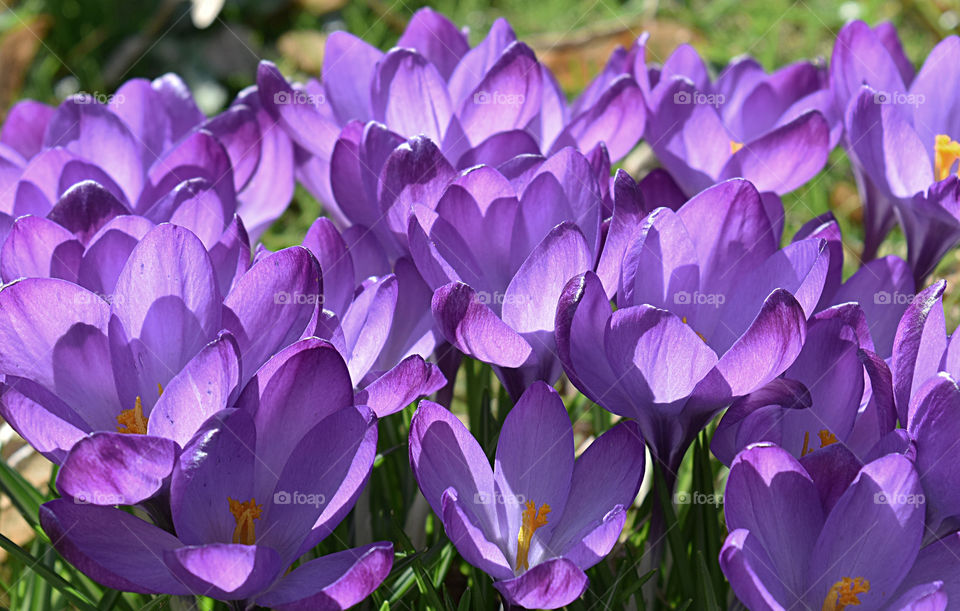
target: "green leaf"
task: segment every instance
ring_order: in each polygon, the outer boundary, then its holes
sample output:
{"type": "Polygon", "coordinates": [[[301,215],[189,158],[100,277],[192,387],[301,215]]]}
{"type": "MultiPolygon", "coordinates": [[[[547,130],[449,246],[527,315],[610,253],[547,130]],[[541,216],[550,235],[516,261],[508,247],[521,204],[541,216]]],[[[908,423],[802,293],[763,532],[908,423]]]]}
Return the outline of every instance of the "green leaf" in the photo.
{"type": "Polygon", "coordinates": [[[0,546],[14,558],[21,562],[31,571],[48,582],[52,586],[69,598],[74,605],[86,611],[96,611],[97,607],[94,603],[46,565],[11,540],[0,534],[0,546]]]}

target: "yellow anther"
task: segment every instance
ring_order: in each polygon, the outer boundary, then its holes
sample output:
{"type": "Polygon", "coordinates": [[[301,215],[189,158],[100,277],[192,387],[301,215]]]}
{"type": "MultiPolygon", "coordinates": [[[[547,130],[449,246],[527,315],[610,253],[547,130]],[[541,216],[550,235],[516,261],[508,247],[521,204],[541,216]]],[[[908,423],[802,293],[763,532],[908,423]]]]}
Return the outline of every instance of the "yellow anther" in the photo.
{"type": "Polygon", "coordinates": [[[529,569],[528,557],[530,545],[532,537],[536,530],[547,524],[547,515],[551,510],[549,505],[545,503],[537,511],[536,504],[532,501],[527,501],[522,516],[522,523],[517,537],[518,542],[516,562],[516,567],[517,571],[529,569]]]}
{"type": "Polygon", "coordinates": [[[822,606],[822,611],[842,611],[848,606],[859,606],[861,603],[857,595],[868,593],[870,589],[870,585],[869,581],[861,577],[852,578],[844,577],[832,586],[827,595],[822,606]]]}
{"type": "Polygon", "coordinates": [[[141,397],[137,396],[135,400],[135,407],[132,409],[122,410],[117,417],[118,426],[117,427],[117,432],[127,434],[147,434],[148,419],[143,412],[141,397]]]}
{"type": "MultiPolygon", "coordinates": [[[[820,440],[820,448],[823,448],[838,442],[838,440],[834,434],[827,429],[823,429],[818,432],[818,436],[820,440]]],[[[810,435],[809,432],[804,432],[804,440],[803,447],[801,451],[801,457],[802,457],[814,451],[814,449],[809,447],[809,439],[810,435]]]]}
{"type": "MultiPolygon", "coordinates": [[[[934,172],[937,181],[945,180],[949,175],[954,162],[960,159],[960,143],[943,134],[939,134],[935,136],[934,157],[934,172]]],[[[958,176],[960,176],[960,169],[958,169],[958,176]]]]}
{"type": "Polygon", "coordinates": [[[743,142],[738,142],[731,139],[730,144],[731,155],[736,153],[743,148],[744,144],[743,142]]]}
{"type": "Polygon", "coordinates": [[[256,541],[254,520],[259,519],[262,514],[262,507],[256,504],[253,498],[246,502],[240,502],[228,497],[229,509],[236,521],[236,526],[232,538],[232,542],[236,544],[253,545],[256,541]]]}

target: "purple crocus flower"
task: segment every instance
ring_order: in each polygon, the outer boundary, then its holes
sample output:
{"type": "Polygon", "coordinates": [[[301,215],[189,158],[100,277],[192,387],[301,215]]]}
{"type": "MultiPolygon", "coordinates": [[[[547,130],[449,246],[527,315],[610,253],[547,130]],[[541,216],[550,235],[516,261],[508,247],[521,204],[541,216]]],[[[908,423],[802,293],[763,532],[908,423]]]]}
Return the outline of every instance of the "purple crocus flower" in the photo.
{"type": "MultiPolygon", "coordinates": [[[[226,297],[221,297],[210,256],[199,239],[183,227],[163,223],[147,232],[120,269],[110,301],[73,283],[54,278],[29,278],[8,284],[0,292],[0,370],[4,375],[0,411],[8,422],[41,453],[60,464],[73,445],[88,433],[99,432],[103,438],[126,437],[125,444],[136,447],[144,436],[123,433],[150,433],[182,444],[194,431],[179,428],[199,425],[211,413],[226,406],[231,390],[186,402],[178,400],[179,391],[165,398],[165,389],[178,387],[189,395],[213,380],[230,380],[239,387],[272,353],[300,338],[316,315],[320,280],[315,261],[307,250],[297,247],[275,253],[251,267],[226,297]],[[305,296],[291,303],[276,298],[280,293],[305,296]]],[[[100,442],[88,444],[95,454],[100,442]]]]}
{"type": "Polygon", "coordinates": [[[720,564],[738,598],[751,609],[817,608],[834,611],[855,606],[859,609],[946,609],[945,585],[959,579],[955,560],[932,570],[929,560],[943,555],[942,543],[920,549],[924,531],[924,497],[917,472],[909,459],[896,453],[883,456],[854,471],[850,480],[827,468],[809,471],[786,451],[772,444],[758,444],[745,449],[732,464],[724,498],[726,520],[729,533],[720,555],[720,564]]]}
{"type": "MultiPolygon", "coordinates": [[[[0,278],[6,282],[28,277],[50,277],[68,280],[107,298],[114,293],[117,278],[134,247],[155,225],[150,218],[128,214],[116,197],[98,183],[87,180],[70,187],[61,197],[47,216],[24,215],[15,220],[0,250],[0,278]]],[[[176,204],[170,220],[175,224],[187,228],[201,239],[213,264],[221,294],[227,294],[251,264],[249,240],[243,223],[236,214],[225,228],[219,206],[213,206],[193,181],[186,181],[174,190],[176,204]]]]}
{"type": "MultiPolygon", "coordinates": [[[[292,563],[330,534],[350,510],[367,482],[376,452],[376,418],[368,408],[353,404],[353,391],[346,365],[332,346],[310,338],[288,348],[266,363],[238,400],[236,408],[218,411],[204,422],[175,459],[170,477],[169,502],[154,524],[117,508],[77,503],[69,497],[48,502],[41,507],[41,524],[62,555],[97,582],[122,591],[204,596],[280,609],[345,609],[363,600],[381,583],[392,567],[393,549],[390,542],[378,542],[309,560],[287,573],[292,563]]],[[[104,481],[116,475],[110,464],[89,465],[104,481]]],[[[195,407],[185,394],[183,412],[195,407]]]]}
{"type": "Polygon", "coordinates": [[[895,428],[897,418],[893,400],[890,369],[874,352],[864,313],[855,303],[829,308],[813,316],[808,323],[805,341],[800,354],[781,376],[760,389],[733,402],[718,425],[711,444],[714,455],[728,466],[738,453],[752,443],[763,441],[775,443],[797,458],[808,456],[828,447],[844,446],[863,461],[881,440],[895,428]]]}
{"type": "MultiPolygon", "coordinates": [[[[414,204],[408,230],[410,251],[420,273],[433,292],[432,310],[445,339],[465,354],[493,365],[501,381],[516,400],[534,380],[557,381],[561,372],[555,353],[554,322],[557,300],[567,280],[587,270],[596,269],[601,238],[602,204],[597,178],[586,157],[569,147],[545,160],[531,158],[521,169],[511,164],[499,170],[483,165],[462,172],[439,196],[436,205],[414,204]]],[[[629,226],[629,221],[614,219],[620,225],[629,226]]]]}
{"type": "Polygon", "coordinates": [[[828,94],[823,70],[810,62],[797,62],[768,75],[753,58],[743,58],[729,64],[713,82],[703,61],[690,45],[682,45],[674,51],[659,71],[644,71],[638,78],[648,78],[650,116],[646,137],[660,161],[690,197],[716,182],[735,177],[747,177],[762,192],[786,193],[803,185],[822,169],[839,133],[831,139],[831,125],[821,111],[828,94]]]}
{"type": "Polygon", "coordinates": [[[319,217],[307,232],[302,244],[317,257],[323,280],[323,307],[316,326],[315,336],[330,340],[345,358],[360,402],[371,408],[379,418],[398,411],[417,398],[437,391],[446,384],[446,379],[436,365],[427,362],[437,343],[429,311],[432,292],[423,281],[408,258],[400,258],[395,265],[396,273],[357,281],[353,253],[362,257],[363,244],[351,251],[331,220],[319,217]]]}
{"type": "Polygon", "coordinates": [[[505,419],[500,435],[493,470],[481,447],[457,417],[442,406],[423,400],[411,423],[410,461],[421,490],[463,558],[495,579],[495,587],[511,605],[529,608],[559,608],[579,597],[589,584],[583,571],[599,562],[613,548],[625,523],[626,511],[636,498],[644,469],[644,445],[634,422],[621,422],[594,441],[575,461],[573,433],[565,405],[553,389],[538,381],[527,390],[505,419]]]}
{"type": "Polygon", "coordinates": [[[703,191],[675,212],[662,207],[645,218],[639,237],[629,246],[624,257],[617,295],[618,309],[613,313],[602,280],[590,270],[569,281],[563,291],[556,313],[557,348],[564,369],[573,384],[595,403],[614,413],[637,420],[653,455],[674,473],[693,435],[719,410],[736,398],[761,388],[785,371],[800,353],[806,334],[806,319],[814,313],[828,271],[829,253],[823,240],[806,238],[779,250],[779,231],[775,231],[759,192],[745,179],[732,179],[703,191]]]}
{"type": "MultiPolygon", "coordinates": [[[[851,103],[859,95],[861,86],[867,83],[878,91],[878,99],[889,102],[904,99],[914,78],[914,68],[904,52],[895,28],[891,23],[881,23],[873,28],[858,19],[847,24],[838,32],[830,63],[830,96],[832,103],[822,109],[826,115],[842,123],[851,103]]],[[[863,207],[864,247],[861,257],[866,262],[876,257],[878,247],[895,223],[895,208],[889,193],[874,183],[877,177],[860,165],[853,154],[852,170],[856,180],[863,207]]],[[[847,121],[843,145],[849,152],[858,138],[849,132],[849,123],[847,121]]]]}
{"type": "Polygon", "coordinates": [[[417,11],[397,45],[385,54],[346,32],[335,32],[328,37],[324,54],[323,83],[311,81],[304,85],[290,85],[271,63],[261,63],[258,86],[274,103],[271,113],[278,118],[302,151],[299,175],[303,183],[329,207],[332,215],[343,227],[355,222],[329,183],[336,175],[329,171],[341,129],[360,131],[376,128],[405,140],[422,134],[438,145],[451,166],[461,169],[480,163],[497,165],[520,154],[550,154],[570,145],[587,152],[604,143],[614,161],[628,153],[644,133],[645,107],[639,85],[627,74],[592,90],[570,108],[553,75],[538,62],[531,48],[518,40],[506,20],[498,19],[486,38],[471,50],[465,33],[430,8],[417,11]]]}
{"type": "Polygon", "coordinates": [[[946,252],[960,241],[960,182],[954,169],[960,157],[960,126],[957,122],[958,106],[953,91],[960,80],[949,62],[960,53],[960,38],[952,36],[939,43],[929,55],[907,91],[888,92],[877,86],[862,86],[849,104],[845,118],[851,154],[879,194],[894,203],[908,243],[908,259],[918,287],[946,252]]]}

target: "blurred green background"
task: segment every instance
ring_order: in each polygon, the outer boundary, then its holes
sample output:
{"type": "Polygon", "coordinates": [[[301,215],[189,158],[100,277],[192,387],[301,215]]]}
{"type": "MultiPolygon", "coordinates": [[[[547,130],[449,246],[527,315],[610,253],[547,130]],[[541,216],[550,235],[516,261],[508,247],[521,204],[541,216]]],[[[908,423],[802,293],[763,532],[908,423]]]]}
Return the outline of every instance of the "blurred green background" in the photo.
{"type": "MultiPolygon", "coordinates": [[[[29,97],[53,103],[75,92],[110,94],[124,79],[156,76],[172,70],[184,76],[205,112],[214,113],[226,105],[239,90],[251,84],[260,58],[276,61],[284,72],[296,77],[319,76],[326,33],[343,28],[384,49],[396,42],[413,12],[428,4],[469,29],[473,44],[482,38],[494,20],[504,16],[554,71],[568,94],[574,96],[599,69],[615,45],[629,45],[643,30],[651,33],[647,59],[662,62],[679,43],[691,42],[717,70],[736,55],[752,54],[770,69],[804,58],[829,58],[837,30],[848,20],[891,21],[897,26],[909,57],[918,65],[938,40],[959,30],[960,0],[942,0],[837,2],[830,0],[719,0],[715,1],[595,0],[446,0],[428,3],[411,0],[161,0],[153,3],[127,0],[0,0],[0,117],[17,98],[29,97]]],[[[840,221],[848,250],[846,273],[857,268],[861,239],[859,202],[844,153],[836,150],[824,173],[785,199],[788,236],[811,216],[832,209],[840,221]]],[[[263,239],[273,249],[298,242],[320,207],[299,189],[293,207],[263,239]]],[[[960,258],[952,252],[938,271],[953,282],[960,276],[960,258]]],[[[894,233],[881,253],[906,254],[902,237],[894,233]]],[[[955,300],[950,301],[952,320],[960,318],[955,300]]]]}

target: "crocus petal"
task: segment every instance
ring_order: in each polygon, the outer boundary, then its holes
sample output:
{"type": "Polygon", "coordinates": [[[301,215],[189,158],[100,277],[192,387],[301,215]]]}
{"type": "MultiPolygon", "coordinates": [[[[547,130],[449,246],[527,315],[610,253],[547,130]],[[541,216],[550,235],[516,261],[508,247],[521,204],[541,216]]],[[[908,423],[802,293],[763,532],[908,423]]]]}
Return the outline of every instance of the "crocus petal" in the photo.
{"type": "Polygon", "coordinates": [[[237,523],[230,511],[229,499],[245,502],[253,498],[254,485],[253,481],[256,443],[253,419],[245,410],[232,409],[220,412],[208,420],[184,448],[173,471],[170,484],[170,504],[173,522],[179,537],[186,545],[200,545],[213,541],[231,541],[237,523]]]}
{"type": "Polygon", "coordinates": [[[369,84],[373,79],[377,65],[385,55],[359,38],[343,31],[332,32],[327,39],[323,61],[324,86],[331,105],[341,125],[352,119],[366,120],[372,117],[369,84]]]}
{"type": "Polygon", "coordinates": [[[61,494],[72,497],[76,502],[98,505],[133,505],[149,498],[162,489],[165,480],[172,472],[179,450],[177,443],[169,439],[148,435],[135,435],[102,431],[81,439],[72,449],[57,476],[57,487],[61,494]]]}
{"type": "Polygon", "coordinates": [[[866,465],[829,514],[810,557],[808,601],[820,604],[834,584],[845,577],[862,577],[870,582],[870,591],[862,600],[881,607],[892,595],[915,561],[924,529],[923,491],[913,464],[904,456],[891,454],[866,465]]]}
{"type": "Polygon", "coordinates": [[[376,74],[371,84],[371,93],[373,118],[386,124],[394,131],[407,136],[425,135],[434,142],[442,142],[453,113],[444,80],[435,67],[423,56],[414,50],[406,48],[394,48],[378,63],[376,74]]]}
{"type": "Polygon", "coordinates": [[[250,267],[251,261],[250,239],[239,215],[235,215],[229,226],[224,230],[216,244],[209,251],[210,258],[218,280],[219,293],[226,296],[236,286],[237,282],[250,267]]]}
{"type": "Polygon", "coordinates": [[[84,181],[70,187],[53,207],[48,215],[49,219],[58,223],[69,230],[84,244],[89,243],[92,237],[109,221],[117,216],[127,213],[126,207],[111,193],[96,182],[84,181]]]}
{"type": "Polygon", "coordinates": [[[960,573],[960,533],[953,533],[929,544],[921,549],[913,566],[901,586],[901,590],[920,584],[928,583],[934,581],[943,581],[943,592],[954,600],[960,597],[960,582],[957,578],[960,573]]]}
{"type": "Polygon", "coordinates": [[[609,300],[617,294],[625,254],[639,233],[645,211],[645,196],[637,183],[623,169],[618,169],[613,182],[613,213],[597,267],[597,274],[601,279],[609,300]]]}
{"type": "Polygon", "coordinates": [[[720,173],[720,178],[743,177],[753,182],[759,191],[771,191],[780,195],[795,190],[807,182],[825,166],[829,152],[829,127],[820,112],[812,111],[748,143],[730,158],[720,173]]]}
{"type": "Polygon", "coordinates": [[[146,218],[133,215],[118,216],[107,223],[91,240],[83,256],[78,275],[78,283],[92,291],[104,296],[110,300],[115,299],[116,283],[130,255],[139,242],[155,225],[146,218]]]}
{"type": "Polygon", "coordinates": [[[8,424],[35,449],[56,464],[62,464],[73,445],[82,438],[91,427],[68,406],[44,389],[29,380],[6,375],[6,383],[0,386],[0,414],[8,424]]]}
{"type": "Polygon", "coordinates": [[[393,562],[393,544],[388,542],[375,542],[367,545],[330,554],[305,562],[283,578],[265,594],[257,598],[256,604],[284,611],[337,611],[350,608],[364,600],[380,585],[390,572],[393,562]]]}
{"type": "Polygon", "coordinates": [[[210,416],[223,409],[230,407],[239,387],[240,379],[240,352],[235,339],[228,333],[224,332],[216,339],[203,348],[168,384],[149,415],[148,434],[173,439],[180,447],[185,446],[192,436],[210,416]]]}
{"type": "Polygon", "coordinates": [[[353,260],[341,235],[329,219],[322,217],[316,220],[308,230],[303,240],[303,245],[317,258],[321,271],[323,294],[323,307],[342,317],[353,297],[355,288],[353,260]]]}
{"type": "Polygon", "coordinates": [[[15,221],[0,252],[0,275],[7,282],[20,278],[38,277],[43,278],[59,278],[76,283],[83,253],[83,245],[68,231],[57,223],[42,217],[24,216],[15,221]]]}
{"type": "Polygon", "coordinates": [[[427,362],[419,355],[410,355],[393,368],[382,375],[359,391],[356,398],[357,403],[369,406],[379,418],[398,412],[419,397],[429,395],[446,385],[447,381],[437,366],[427,362]]]}
{"type": "Polygon", "coordinates": [[[0,131],[0,142],[15,150],[26,159],[30,158],[39,153],[42,147],[44,134],[47,124],[54,113],[55,109],[45,104],[32,100],[22,100],[11,107],[0,131]]]}
{"type": "Polygon", "coordinates": [[[847,110],[846,119],[847,138],[851,143],[851,150],[856,160],[884,194],[899,197],[909,197],[927,188],[933,181],[933,168],[927,152],[928,145],[922,142],[902,110],[891,104],[877,104],[875,97],[878,93],[865,86],[847,110]]]}
{"type": "MultiPolygon", "coordinates": [[[[885,358],[891,355],[897,326],[909,303],[906,297],[913,295],[913,281],[908,268],[903,260],[893,254],[867,263],[851,276],[838,290],[832,299],[833,303],[858,302],[866,315],[877,353],[885,358]]],[[[831,265],[834,257],[831,253],[831,265]]]]}
{"type": "Polygon", "coordinates": [[[110,324],[111,352],[121,403],[132,406],[138,395],[151,408],[157,397],[157,384],[164,385],[220,330],[221,306],[213,268],[205,248],[198,238],[187,230],[174,225],[162,224],[150,231],[134,249],[118,279],[110,324]]]}
{"type": "Polygon", "coordinates": [[[730,531],[720,553],[719,563],[737,598],[752,609],[759,611],[780,611],[791,601],[784,592],[784,586],[771,567],[772,562],[759,541],[749,530],[743,528],[730,531]]]}
{"type": "Polygon", "coordinates": [[[530,609],[556,609],[571,603],[582,595],[588,586],[588,577],[570,561],[563,558],[555,558],[538,564],[514,579],[494,582],[494,586],[511,604],[530,609]]]}
{"type": "Polygon", "coordinates": [[[466,169],[481,164],[486,164],[492,167],[496,167],[519,155],[536,155],[540,153],[540,146],[532,136],[525,130],[516,129],[508,131],[495,133],[461,155],[457,164],[458,169],[466,169]]]}
{"type": "Polygon", "coordinates": [[[276,551],[264,546],[218,543],[203,545],[189,546],[163,552],[163,559],[174,575],[194,593],[224,600],[242,600],[260,592],[276,579],[283,567],[276,551]]]}
{"type": "Polygon", "coordinates": [[[185,595],[190,593],[189,588],[170,572],[162,560],[163,553],[182,547],[182,543],[171,534],[120,509],[79,504],[67,499],[57,499],[44,504],[40,509],[40,523],[59,552],[73,565],[99,583],[122,591],[157,594],[185,595]]]}
{"type": "Polygon", "coordinates": [[[395,276],[391,274],[370,283],[359,292],[341,320],[341,324],[347,349],[345,355],[353,384],[358,387],[373,365],[386,341],[394,321],[394,314],[398,297],[398,284],[395,276]]]}
{"type": "MultiPolygon", "coordinates": [[[[517,553],[517,539],[509,534],[520,532],[523,509],[533,502],[538,508],[548,504],[554,520],[562,516],[569,496],[574,465],[573,432],[566,409],[556,391],[542,382],[535,382],[522,395],[503,423],[497,447],[494,472],[494,479],[498,498],[504,500],[495,507],[504,535],[508,558],[515,558],[517,553]]],[[[546,547],[557,522],[548,521],[547,525],[537,530],[530,546],[531,559],[535,559],[537,547],[546,547]]]]}
{"type": "Polygon", "coordinates": [[[224,300],[223,325],[234,334],[243,357],[243,373],[241,380],[248,379],[268,358],[300,337],[317,308],[320,299],[319,275],[315,260],[305,248],[291,247],[272,254],[255,264],[238,281],[235,288],[224,300]]]}
{"type": "Polygon", "coordinates": [[[425,7],[414,13],[396,46],[415,49],[430,61],[437,68],[444,80],[448,80],[461,58],[471,49],[465,33],[457,29],[451,21],[441,14],[428,7],[425,7]]]}
{"type": "Polygon", "coordinates": [[[479,144],[491,134],[525,127],[539,112],[542,92],[542,76],[534,52],[522,42],[513,42],[484,74],[484,78],[475,87],[472,94],[463,99],[457,113],[464,131],[472,144],[479,144]]]}
{"type": "Polygon", "coordinates": [[[817,488],[797,460],[783,449],[769,444],[757,444],[740,453],[732,464],[725,494],[725,513],[727,525],[731,533],[739,529],[746,529],[770,558],[772,569],[787,590],[799,594],[805,591],[807,558],[813,548],[814,540],[810,533],[818,533],[823,525],[824,517],[817,488]],[[792,528],[784,528],[784,524],[790,524],[792,528]]]}
{"type": "Polygon", "coordinates": [[[504,367],[519,367],[526,361],[532,351],[530,344],[521,336],[499,318],[482,300],[473,289],[463,283],[453,282],[439,288],[435,293],[432,302],[433,313],[446,339],[463,352],[485,362],[504,367]]]}
{"type": "Polygon", "coordinates": [[[61,280],[35,278],[22,280],[5,286],[0,292],[0,369],[7,375],[27,378],[47,389],[77,411],[96,429],[111,428],[117,413],[117,396],[109,364],[110,360],[106,329],[109,306],[103,299],[78,286],[61,280]]]}
{"type": "Polygon", "coordinates": [[[728,385],[733,396],[744,394],[764,385],[784,371],[793,361],[800,352],[806,333],[806,315],[797,300],[784,289],[776,289],[765,301],[761,310],[748,329],[722,356],[716,366],[728,385]]]}
{"type": "Polygon", "coordinates": [[[452,486],[443,492],[441,501],[443,510],[441,516],[446,534],[461,556],[472,565],[482,570],[496,579],[510,579],[515,575],[504,553],[496,543],[489,540],[483,529],[473,524],[469,512],[458,498],[456,489],[452,486]]]}
{"type": "Polygon", "coordinates": [[[919,388],[911,401],[907,427],[917,446],[916,464],[928,502],[927,508],[929,528],[935,530],[942,520],[960,514],[960,494],[955,483],[955,470],[952,466],[960,455],[960,419],[957,414],[960,407],[960,391],[955,380],[948,373],[941,373],[926,382],[919,388]]]}
{"type": "Polygon", "coordinates": [[[500,534],[494,501],[495,497],[493,472],[482,448],[458,418],[445,408],[425,399],[420,405],[411,422],[409,450],[410,463],[421,491],[436,515],[444,516],[442,497],[445,491],[452,486],[456,490],[460,505],[471,519],[471,523],[483,530],[485,537],[492,541],[499,540],[500,534]]]}
{"type": "Polygon", "coordinates": [[[453,101],[457,103],[462,102],[474,89],[511,44],[516,41],[516,35],[505,18],[499,18],[494,21],[483,41],[465,54],[449,78],[449,87],[453,101]]]}
{"type": "Polygon", "coordinates": [[[956,118],[960,111],[957,101],[960,90],[953,79],[944,79],[942,69],[942,61],[949,61],[960,52],[960,40],[955,36],[949,36],[936,45],[927,56],[922,67],[910,85],[910,92],[917,101],[913,110],[913,123],[921,141],[929,146],[928,155],[932,154],[932,146],[938,134],[946,134],[952,137],[960,133],[960,121],[956,118]]]}
{"type": "Polygon", "coordinates": [[[645,467],[645,450],[639,428],[635,422],[625,421],[618,424],[591,443],[575,463],[568,502],[548,546],[554,553],[572,560],[581,570],[586,570],[601,560],[610,550],[621,532],[626,515],[623,508],[631,506],[639,490],[645,467]]]}
{"type": "Polygon", "coordinates": [[[611,83],[594,105],[573,119],[553,145],[553,151],[568,145],[576,145],[581,150],[588,151],[600,142],[604,142],[608,149],[612,160],[617,161],[631,151],[643,134],[646,118],[646,108],[641,90],[633,79],[627,75],[622,75],[611,83]]]}
{"type": "Polygon", "coordinates": [[[934,375],[939,369],[947,344],[942,298],[946,285],[945,281],[939,281],[917,294],[911,301],[899,324],[893,345],[892,366],[894,395],[899,419],[902,424],[908,422],[908,408],[912,396],[922,383],[934,375]]]}

